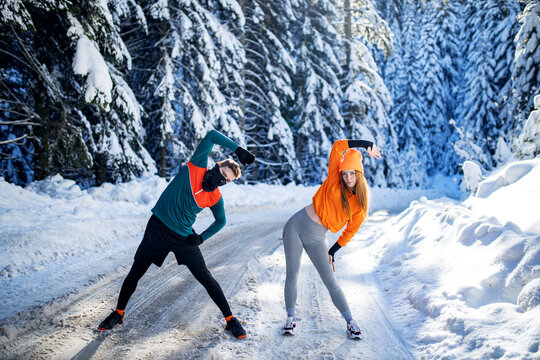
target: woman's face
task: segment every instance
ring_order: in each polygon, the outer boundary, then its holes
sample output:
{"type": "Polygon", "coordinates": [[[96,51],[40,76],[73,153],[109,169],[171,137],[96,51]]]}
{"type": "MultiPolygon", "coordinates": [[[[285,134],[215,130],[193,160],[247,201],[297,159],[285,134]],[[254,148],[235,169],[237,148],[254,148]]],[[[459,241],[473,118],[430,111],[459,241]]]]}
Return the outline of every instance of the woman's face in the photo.
{"type": "Polygon", "coordinates": [[[343,170],[341,173],[342,178],[345,183],[349,189],[354,189],[356,185],[357,180],[356,179],[356,173],[354,169],[350,169],[352,170],[343,170]]]}

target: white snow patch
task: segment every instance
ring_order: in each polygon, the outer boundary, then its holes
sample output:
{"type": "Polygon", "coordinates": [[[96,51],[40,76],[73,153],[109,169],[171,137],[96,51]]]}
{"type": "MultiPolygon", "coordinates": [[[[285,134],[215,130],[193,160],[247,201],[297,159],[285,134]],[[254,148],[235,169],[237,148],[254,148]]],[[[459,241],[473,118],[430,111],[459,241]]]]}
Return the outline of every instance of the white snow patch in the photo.
{"type": "Polygon", "coordinates": [[[540,202],[540,158],[535,159],[511,162],[499,169],[495,171],[483,181],[479,185],[476,197],[470,197],[464,204],[477,213],[487,216],[494,216],[502,223],[511,222],[517,225],[525,232],[540,233],[540,217],[537,207],[540,202]]]}
{"type": "Polygon", "coordinates": [[[75,73],[83,76],[87,76],[86,85],[85,99],[87,103],[96,102],[101,106],[108,110],[112,99],[111,93],[113,84],[105,61],[93,42],[88,39],[84,34],[79,39],[77,43],[75,56],[73,62],[73,69],[75,73]]]}
{"type": "Polygon", "coordinates": [[[472,161],[465,161],[462,166],[463,171],[464,175],[463,179],[464,183],[464,190],[468,190],[474,193],[477,189],[480,182],[482,178],[482,171],[480,166],[476,163],[472,161]]]}
{"type": "Polygon", "coordinates": [[[534,308],[540,306],[540,278],[536,278],[528,283],[526,286],[524,286],[518,297],[518,304],[522,309],[526,311],[534,308]]]}
{"type": "Polygon", "coordinates": [[[360,257],[372,259],[372,268],[364,266],[363,273],[375,273],[388,299],[394,326],[402,330],[414,350],[413,354],[418,358],[489,358],[532,359],[537,357],[540,340],[540,233],[539,219],[540,207],[540,159],[509,163],[489,176],[480,184],[478,197],[472,196],[462,203],[447,199],[429,200],[425,198],[413,202],[407,210],[384,222],[384,212],[374,212],[368,221],[374,221],[376,225],[358,233],[350,243],[352,253],[343,256],[344,267],[352,267],[360,257]]]}

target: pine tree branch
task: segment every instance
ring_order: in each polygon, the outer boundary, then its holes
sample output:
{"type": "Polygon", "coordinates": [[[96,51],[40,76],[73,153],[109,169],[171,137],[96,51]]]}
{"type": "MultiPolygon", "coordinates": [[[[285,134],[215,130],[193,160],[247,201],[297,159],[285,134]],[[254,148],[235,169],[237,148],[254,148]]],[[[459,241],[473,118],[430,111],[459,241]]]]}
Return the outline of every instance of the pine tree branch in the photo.
{"type": "Polygon", "coordinates": [[[32,69],[38,73],[48,86],[57,98],[60,103],[61,107],[62,119],[64,123],[67,123],[67,113],[66,108],[62,100],[62,97],[59,92],[54,85],[50,81],[46,75],[42,72],[40,67],[36,59],[31,55],[13,27],[14,26],[10,26],[11,30],[15,37],[25,58],[33,65],[32,69]]]}
{"type": "MultiPolygon", "coordinates": [[[[119,32],[119,34],[121,37],[125,36],[129,34],[140,30],[141,26],[134,26],[134,27],[128,30],[121,32],[119,32]]],[[[124,24],[124,28],[125,27],[131,26],[137,23],[131,23],[129,24],[124,24]]]]}
{"type": "MultiPolygon", "coordinates": [[[[245,112],[247,116],[248,114],[261,120],[265,120],[263,119],[265,118],[258,113],[251,110],[250,109],[249,107],[246,107],[246,111],[245,112]]],[[[254,104],[250,99],[246,99],[246,101],[251,103],[254,104]]],[[[250,118],[251,120],[251,117],[250,118]]]]}
{"type": "Polygon", "coordinates": [[[42,124],[30,122],[26,120],[16,120],[14,121],[0,121],[0,125],[15,126],[19,125],[21,126],[28,125],[41,126],[42,124]]]}
{"type": "Polygon", "coordinates": [[[245,132],[247,133],[256,129],[257,127],[257,125],[251,125],[253,126],[249,126],[245,128],[245,132]]]}
{"type": "MultiPolygon", "coordinates": [[[[257,94],[261,97],[268,103],[272,103],[270,99],[266,96],[265,92],[254,82],[250,80],[246,80],[246,88],[246,92],[250,92],[247,90],[248,88],[247,84],[248,85],[250,85],[257,89],[259,92],[255,94],[257,94]]],[[[255,93],[254,91],[253,93],[255,93]]]]}
{"type": "Polygon", "coordinates": [[[144,46],[142,46],[146,43],[146,39],[141,39],[139,40],[127,41],[125,44],[128,48],[130,52],[131,53],[135,53],[139,50],[144,49],[144,46]]]}
{"type": "Polygon", "coordinates": [[[40,125],[42,124],[29,122],[27,119],[42,119],[38,114],[31,110],[27,104],[23,102],[18,100],[16,95],[12,91],[6,84],[2,78],[0,78],[0,82],[10,95],[15,99],[17,99],[17,101],[6,99],[0,99],[0,103],[5,103],[15,105],[20,107],[26,112],[24,113],[8,108],[0,109],[0,111],[7,112],[19,115],[26,118],[25,120],[19,120],[7,122],[11,125],[40,125]]]}
{"type": "Polygon", "coordinates": [[[247,146],[250,148],[256,148],[269,147],[279,144],[276,142],[272,143],[267,145],[266,144],[262,144],[256,140],[257,139],[250,135],[246,135],[246,139],[249,139],[250,141],[250,145],[247,146]]]}
{"type": "MultiPolygon", "coordinates": [[[[32,66],[30,65],[22,59],[17,56],[16,55],[1,48],[0,47],[0,52],[12,57],[29,68],[32,69],[32,66]]],[[[6,45],[3,41],[2,44],[2,45],[6,45]]]]}
{"type": "Polygon", "coordinates": [[[286,162],[280,163],[275,163],[263,160],[259,157],[257,157],[256,156],[255,161],[264,165],[271,166],[277,166],[282,167],[285,163],[286,162]]]}
{"type": "MultiPolygon", "coordinates": [[[[252,54],[259,58],[260,59],[265,59],[264,55],[256,51],[251,48],[247,47],[245,51],[246,51],[246,55],[248,54],[252,54]]],[[[259,46],[261,46],[260,44],[253,41],[249,41],[248,39],[248,42],[250,42],[259,46]]]]}
{"type": "MultiPolygon", "coordinates": [[[[192,78],[192,79],[196,81],[197,78],[193,72],[189,68],[185,66],[183,62],[173,59],[172,60],[173,64],[179,65],[181,67],[190,74],[191,74],[192,78]]],[[[200,85],[200,83],[198,80],[197,83],[198,84],[200,85]]],[[[181,79],[179,79],[175,76],[176,79],[179,80],[181,79]]]]}
{"type": "MultiPolygon", "coordinates": [[[[247,148],[269,148],[280,144],[277,142],[271,142],[273,143],[259,144],[261,143],[255,144],[251,144],[247,145],[247,148]]],[[[253,141],[255,142],[254,139],[253,141]]]]}
{"type": "Polygon", "coordinates": [[[26,134],[17,138],[8,140],[0,141],[0,145],[10,144],[11,143],[15,143],[20,140],[27,138],[29,136],[26,134]]]}

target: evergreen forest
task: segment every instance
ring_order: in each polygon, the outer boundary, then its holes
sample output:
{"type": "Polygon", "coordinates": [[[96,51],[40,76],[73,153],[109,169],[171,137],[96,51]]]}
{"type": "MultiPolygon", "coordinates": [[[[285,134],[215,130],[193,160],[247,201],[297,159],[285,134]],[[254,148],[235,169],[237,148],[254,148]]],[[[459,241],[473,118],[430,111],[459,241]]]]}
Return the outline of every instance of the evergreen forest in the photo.
{"type": "MultiPolygon", "coordinates": [[[[329,151],[334,140],[344,138],[372,140],[382,149],[382,161],[365,158],[366,177],[372,186],[407,187],[424,186],[433,174],[459,175],[464,161],[474,161],[486,172],[507,161],[511,156],[532,157],[539,152],[520,153],[518,139],[534,106],[534,96],[539,94],[540,74],[540,6],[538,1],[497,0],[273,0],[3,0],[0,7],[0,177],[19,186],[57,174],[76,181],[83,188],[109,182],[116,183],[153,173],[170,180],[188,160],[200,140],[212,129],[220,131],[258,156],[256,162],[245,169],[244,182],[319,184],[325,177],[329,151]]],[[[216,147],[212,160],[235,156],[216,147]]]]}

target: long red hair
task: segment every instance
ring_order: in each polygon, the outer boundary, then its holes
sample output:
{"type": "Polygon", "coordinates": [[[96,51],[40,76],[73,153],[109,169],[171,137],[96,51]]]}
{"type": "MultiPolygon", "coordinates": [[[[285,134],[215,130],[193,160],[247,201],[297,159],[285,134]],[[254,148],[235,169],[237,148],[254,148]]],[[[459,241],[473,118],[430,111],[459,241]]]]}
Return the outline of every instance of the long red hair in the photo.
{"type": "MultiPolygon", "coordinates": [[[[354,192],[356,196],[358,203],[365,213],[367,218],[368,209],[369,205],[369,198],[367,181],[364,177],[362,172],[355,170],[356,181],[355,190],[354,192]]],[[[351,212],[347,194],[347,191],[351,191],[346,184],[340,173],[341,191],[341,200],[342,206],[349,216],[351,216],[351,212]]]]}

